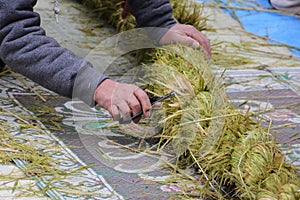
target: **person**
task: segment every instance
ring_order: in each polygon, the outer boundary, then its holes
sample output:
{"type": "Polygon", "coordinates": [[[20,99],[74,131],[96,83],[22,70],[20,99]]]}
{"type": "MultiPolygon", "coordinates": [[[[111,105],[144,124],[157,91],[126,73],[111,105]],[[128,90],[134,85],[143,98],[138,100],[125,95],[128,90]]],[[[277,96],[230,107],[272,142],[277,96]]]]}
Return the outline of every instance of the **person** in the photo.
{"type": "MultiPolygon", "coordinates": [[[[75,79],[78,82],[76,90],[80,91],[77,97],[86,103],[92,106],[96,103],[105,109],[110,113],[114,120],[119,120],[126,119],[142,110],[146,117],[150,116],[151,104],[146,92],[135,85],[116,82],[105,75],[100,73],[93,67],[91,63],[59,45],[55,39],[47,36],[44,29],[40,25],[40,17],[38,13],[34,12],[33,8],[36,4],[38,0],[0,0],[0,63],[4,63],[10,68],[16,72],[24,75],[40,85],[61,95],[71,98],[75,79]]],[[[129,11],[136,19],[138,27],[159,27],[169,29],[159,40],[161,44],[176,42],[181,42],[195,48],[201,46],[208,56],[211,53],[210,45],[208,39],[200,32],[192,26],[177,23],[172,14],[172,7],[169,0],[127,0],[125,3],[124,16],[129,11]]]]}
{"type": "Polygon", "coordinates": [[[291,14],[295,14],[300,15],[300,0],[269,0],[269,2],[274,8],[291,14]]]}

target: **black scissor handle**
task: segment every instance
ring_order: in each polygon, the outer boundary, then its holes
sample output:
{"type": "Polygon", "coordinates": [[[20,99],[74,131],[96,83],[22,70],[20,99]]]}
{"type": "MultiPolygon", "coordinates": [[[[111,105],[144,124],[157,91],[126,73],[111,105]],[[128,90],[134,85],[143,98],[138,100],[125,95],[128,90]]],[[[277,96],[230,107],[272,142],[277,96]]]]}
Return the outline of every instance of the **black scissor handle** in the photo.
{"type": "Polygon", "coordinates": [[[175,92],[173,91],[165,95],[160,97],[156,97],[150,98],[151,105],[153,105],[157,102],[163,101],[164,100],[175,96],[175,92]]]}

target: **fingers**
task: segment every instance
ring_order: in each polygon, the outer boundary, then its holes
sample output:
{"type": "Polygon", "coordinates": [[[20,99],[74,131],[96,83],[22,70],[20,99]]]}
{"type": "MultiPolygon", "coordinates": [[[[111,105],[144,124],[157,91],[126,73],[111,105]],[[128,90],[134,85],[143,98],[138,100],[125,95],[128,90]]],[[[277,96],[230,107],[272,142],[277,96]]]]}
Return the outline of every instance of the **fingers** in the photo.
{"type": "Polygon", "coordinates": [[[133,93],[132,96],[131,95],[129,102],[128,100],[128,104],[131,110],[133,116],[134,115],[135,115],[142,110],[141,105],[139,101],[135,95],[133,93]]]}
{"type": "MultiPolygon", "coordinates": [[[[131,95],[128,95],[127,99],[125,94],[124,98],[125,96],[124,100],[119,101],[114,104],[111,105],[111,109],[108,109],[109,112],[115,121],[119,121],[125,123],[130,123],[131,121],[131,117],[135,115],[141,111],[142,109],[141,103],[140,102],[134,94],[133,92],[131,95]]],[[[134,121],[137,122],[140,120],[138,119],[134,121]]]]}
{"type": "MultiPolygon", "coordinates": [[[[134,116],[140,112],[142,110],[141,105],[139,101],[135,95],[133,94],[128,103],[128,104],[131,109],[132,116],[134,116]]],[[[140,117],[136,119],[134,119],[134,122],[136,123],[142,118],[140,117]]]]}
{"type": "Polygon", "coordinates": [[[177,43],[178,42],[184,44],[193,48],[199,48],[200,46],[199,42],[194,39],[190,37],[188,37],[184,35],[177,35],[175,39],[177,43]]]}
{"type": "Polygon", "coordinates": [[[145,91],[139,88],[140,89],[137,89],[134,93],[134,94],[139,101],[141,105],[143,112],[144,116],[146,117],[150,117],[150,111],[152,106],[151,105],[150,99],[149,98],[145,91]]]}
{"type": "Polygon", "coordinates": [[[199,48],[201,45],[208,60],[210,59],[211,53],[211,48],[209,40],[206,38],[204,34],[203,34],[194,27],[190,25],[179,24],[175,24],[162,38],[161,37],[160,44],[166,44],[175,43],[177,42],[182,43],[193,48],[199,48]]]}
{"type": "Polygon", "coordinates": [[[120,116],[118,107],[115,105],[111,105],[110,108],[107,108],[108,111],[111,115],[115,121],[119,121],[120,120],[120,116]]]}
{"type": "Polygon", "coordinates": [[[118,105],[117,103],[117,106],[119,110],[119,119],[116,119],[120,121],[121,120],[126,120],[130,119],[131,115],[131,109],[126,101],[120,101],[118,105]]]}
{"type": "MultiPolygon", "coordinates": [[[[134,116],[142,110],[144,115],[149,118],[150,114],[151,104],[148,96],[145,91],[132,84],[128,84],[118,83],[109,79],[107,79],[100,84],[97,88],[94,95],[94,99],[97,103],[97,104],[105,109],[110,113],[114,120],[119,121],[123,121],[130,122],[131,116],[134,116]]],[[[138,122],[138,118],[135,122],[138,122]]]]}
{"type": "MultiPolygon", "coordinates": [[[[127,101],[122,101],[117,105],[120,114],[116,116],[115,120],[119,120],[122,123],[127,123],[131,122],[131,117],[136,115],[137,114],[142,110],[144,115],[149,118],[150,114],[151,104],[148,96],[145,91],[139,88],[138,88],[134,90],[133,94],[129,96],[126,100],[127,101]]],[[[138,118],[133,121],[136,123],[141,119],[139,118],[138,118]]]]}
{"type": "Polygon", "coordinates": [[[202,33],[192,26],[188,25],[186,25],[187,33],[188,36],[194,39],[202,46],[204,51],[205,51],[210,58],[211,55],[211,48],[209,40],[205,37],[202,33]]]}
{"type": "MultiPolygon", "coordinates": [[[[111,105],[111,108],[109,109],[108,110],[111,115],[115,121],[119,121],[125,123],[130,123],[131,121],[131,117],[135,115],[142,110],[139,102],[134,95],[132,95],[133,97],[127,103],[125,100],[118,102],[118,104],[111,105]]],[[[135,122],[138,122],[138,120],[135,120],[135,122]]]]}

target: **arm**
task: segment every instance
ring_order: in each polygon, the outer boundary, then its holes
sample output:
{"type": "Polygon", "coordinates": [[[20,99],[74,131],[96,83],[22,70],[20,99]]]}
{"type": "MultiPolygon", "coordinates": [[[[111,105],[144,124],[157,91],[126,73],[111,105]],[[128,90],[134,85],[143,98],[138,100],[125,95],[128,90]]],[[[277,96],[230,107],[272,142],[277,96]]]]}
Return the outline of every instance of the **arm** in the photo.
{"type": "Polygon", "coordinates": [[[137,22],[138,27],[155,27],[166,28],[166,30],[159,29],[159,32],[151,33],[152,35],[150,37],[156,40],[161,44],[167,44],[179,42],[183,43],[194,48],[202,47],[205,53],[208,60],[210,59],[211,51],[210,43],[206,37],[199,31],[195,27],[188,25],[181,24],[177,23],[172,14],[172,7],[169,0],[127,0],[125,4],[125,17],[129,9],[135,17],[137,22]]]}
{"type": "Polygon", "coordinates": [[[38,14],[33,11],[33,7],[36,3],[36,0],[0,0],[0,59],[9,67],[15,71],[24,75],[43,86],[61,95],[68,97],[72,97],[73,87],[75,79],[77,78],[77,96],[88,104],[92,105],[94,92],[96,88],[106,77],[93,68],[92,65],[83,59],[75,55],[70,51],[63,48],[52,38],[46,36],[44,31],[40,26],[40,18],[38,14]],[[79,70],[80,72],[80,77],[77,77],[79,70]]]}
{"type": "Polygon", "coordinates": [[[172,7],[169,1],[170,0],[128,0],[128,5],[136,19],[138,27],[154,27],[169,28],[176,24],[176,22],[172,14],[172,7]]]}
{"type": "MultiPolygon", "coordinates": [[[[208,41],[204,35],[193,27],[188,25],[178,24],[172,16],[172,7],[168,0],[126,0],[122,17],[125,17],[130,11],[135,17],[139,27],[155,27],[166,28],[154,33],[154,37],[149,36],[163,44],[166,44],[174,42],[182,42],[197,49],[201,44],[209,60],[210,52],[210,46],[208,41]]],[[[134,115],[142,109],[145,116],[150,116],[151,103],[144,91],[132,85],[123,85],[115,82],[109,79],[107,79],[97,87],[94,97],[98,104],[108,110],[115,120],[127,119],[132,115],[134,115]]]]}

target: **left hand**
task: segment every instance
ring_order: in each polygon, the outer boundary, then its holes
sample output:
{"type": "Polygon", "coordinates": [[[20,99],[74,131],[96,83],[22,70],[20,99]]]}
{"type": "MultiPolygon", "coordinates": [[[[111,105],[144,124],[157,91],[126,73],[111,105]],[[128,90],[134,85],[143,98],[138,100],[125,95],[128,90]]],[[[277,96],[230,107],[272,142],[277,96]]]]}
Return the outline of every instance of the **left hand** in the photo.
{"type": "Polygon", "coordinates": [[[204,34],[203,34],[194,27],[190,25],[186,25],[177,23],[167,31],[167,33],[161,38],[160,43],[161,44],[167,44],[179,42],[187,45],[193,48],[199,48],[201,45],[202,47],[207,59],[209,60],[211,56],[211,48],[209,40],[206,38],[204,34]]]}

